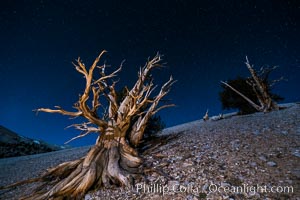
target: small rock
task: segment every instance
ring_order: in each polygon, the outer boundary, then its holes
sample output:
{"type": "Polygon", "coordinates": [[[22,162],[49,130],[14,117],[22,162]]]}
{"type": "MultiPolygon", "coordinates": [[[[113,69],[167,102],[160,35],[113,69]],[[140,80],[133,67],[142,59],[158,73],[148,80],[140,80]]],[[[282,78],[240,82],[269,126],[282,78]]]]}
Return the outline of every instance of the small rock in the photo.
{"type": "Polygon", "coordinates": [[[282,131],[281,130],[281,134],[286,135],[288,134],[288,131],[284,131],[286,130],[282,131]]]}
{"type": "Polygon", "coordinates": [[[149,176],[148,178],[149,182],[153,182],[158,178],[151,176],[149,176]]]}
{"type": "Polygon", "coordinates": [[[270,127],[266,126],[265,126],[262,131],[263,132],[267,132],[271,130],[270,127]]]}
{"type": "Polygon", "coordinates": [[[277,165],[278,164],[272,161],[268,161],[270,162],[267,162],[267,165],[271,167],[276,167],[277,165]]]}
{"type": "Polygon", "coordinates": [[[210,148],[210,145],[208,144],[204,144],[206,145],[203,145],[202,149],[205,150],[210,148]]]}
{"type": "Polygon", "coordinates": [[[158,199],[162,197],[158,194],[154,194],[156,195],[153,195],[152,199],[153,198],[154,199],[158,199]]]}
{"type": "Polygon", "coordinates": [[[260,194],[257,192],[249,192],[248,195],[251,199],[252,198],[260,199],[260,194]]]}
{"type": "Polygon", "coordinates": [[[254,131],[253,132],[254,135],[259,135],[261,133],[257,130],[256,130],[254,131]]]}
{"type": "Polygon", "coordinates": [[[209,184],[208,183],[204,183],[206,184],[202,187],[202,191],[207,191],[208,190],[209,184]]]}
{"type": "Polygon", "coordinates": [[[259,159],[266,162],[267,160],[268,159],[264,156],[260,156],[259,159]]]}
{"type": "Polygon", "coordinates": [[[92,196],[90,194],[86,194],[84,199],[87,200],[93,199],[92,198],[92,196]]]}
{"type": "Polygon", "coordinates": [[[182,167],[188,167],[193,165],[193,163],[189,162],[184,162],[182,165],[182,167]]]}
{"type": "Polygon", "coordinates": [[[250,165],[252,167],[256,167],[257,165],[257,163],[255,162],[251,162],[250,165]]]}
{"type": "Polygon", "coordinates": [[[213,154],[210,158],[214,160],[218,159],[217,158],[217,155],[215,154],[213,154]]]}
{"type": "Polygon", "coordinates": [[[297,157],[300,157],[300,153],[298,149],[296,150],[291,154],[297,157]]]}
{"type": "Polygon", "coordinates": [[[192,195],[187,195],[186,198],[188,200],[193,200],[194,198],[194,196],[192,195]]]}
{"type": "Polygon", "coordinates": [[[297,178],[298,179],[300,179],[300,169],[294,169],[296,170],[292,170],[291,173],[291,174],[297,178]]]}
{"type": "Polygon", "coordinates": [[[178,156],[174,159],[176,160],[180,160],[184,157],[181,156],[178,156]]]}
{"type": "Polygon", "coordinates": [[[154,155],[154,157],[158,158],[162,158],[166,156],[160,153],[158,153],[154,155]]]}
{"type": "Polygon", "coordinates": [[[300,127],[299,127],[296,132],[297,135],[300,135],[300,127]]]}
{"type": "Polygon", "coordinates": [[[238,140],[231,141],[230,143],[233,150],[239,150],[240,144],[240,140],[236,139],[238,140]]]}

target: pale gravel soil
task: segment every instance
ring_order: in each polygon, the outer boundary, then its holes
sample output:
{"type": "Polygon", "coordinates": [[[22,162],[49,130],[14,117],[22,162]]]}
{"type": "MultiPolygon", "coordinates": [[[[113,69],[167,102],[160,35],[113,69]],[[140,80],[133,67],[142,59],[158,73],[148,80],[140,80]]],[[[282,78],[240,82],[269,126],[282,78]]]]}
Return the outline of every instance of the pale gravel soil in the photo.
{"type": "MultiPolygon", "coordinates": [[[[84,199],[216,199],[300,199],[300,104],[295,104],[286,109],[265,114],[261,113],[242,116],[232,116],[222,120],[205,122],[201,120],[181,125],[164,130],[162,134],[173,134],[180,133],[179,137],[162,146],[154,149],[151,153],[144,156],[145,161],[157,169],[169,175],[173,179],[169,179],[155,172],[147,172],[147,184],[143,178],[138,178],[133,188],[122,188],[102,189],[88,193],[84,199]],[[251,192],[250,188],[257,185],[265,187],[268,192],[274,186],[280,189],[286,186],[293,187],[293,193],[266,192],[262,191],[251,192]],[[238,193],[228,191],[212,192],[209,189],[212,184],[233,190],[243,186],[249,190],[238,193]],[[169,190],[162,194],[163,187],[169,190]],[[177,186],[181,186],[181,193],[177,186]],[[143,186],[138,192],[136,189],[143,186]]],[[[87,152],[88,148],[83,147],[63,151],[17,158],[0,159],[0,186],[20,180],[36,176],[47,168],[68,160],[79,158],[87,152]]],[[[23,186],[5,193],[0,192],[0,199],[16,199],[26,192],[29,186],[23,186]]]]}
{"type": "MultiPolygon", "coordinates": [[[[11,184],[15,182],[32,178],[36,177],[50,167],[53,167],[63,162],[78,159],[86,154],[90,147],[78,147],[80,148],[75,148],[58,151],[40,154],[26,156],[7,158],[0,159],[0,186],[11,184]]],[[[25,192],[27,188],[26,186],[21,186],[14,190],[0,191],[0,199],[19,199],[16,197],[21,197],[25,192]]]]}

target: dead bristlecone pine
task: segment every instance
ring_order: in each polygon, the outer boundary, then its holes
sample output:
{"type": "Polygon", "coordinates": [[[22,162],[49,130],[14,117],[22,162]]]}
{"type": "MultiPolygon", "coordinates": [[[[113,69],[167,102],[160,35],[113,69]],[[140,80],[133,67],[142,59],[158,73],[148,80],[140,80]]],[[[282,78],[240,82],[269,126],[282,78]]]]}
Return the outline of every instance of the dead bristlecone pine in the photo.
{"type": "Polygon", "coordinates": [[[106,65],[98,66],[100,59],[106,51],[102,51],[88,70],[79,57],[74,64],[76,70],[84,76],[85,80],[85,88],[79,99],[74,105],[74,111],[68,111],[56,105],[55,109],[40,108],[35,111],[40,112],[57,113],[73,117],[71,118],[81,117],[86,119],[86,123],[71,125],[83,133],[69,141],[85,136],[91,133],[96,133],[98,136],[96,143],[89,151],[86,156],[80,159],[63,163],[53,168],[47,170],[41,177],[16,183],[4,188],[13,187],[23,184],[33,182],[43,182],[42,186],[37,188],[34,193],[24,199],[44,200],[45,199],[81,199],[89,190],[100,187],[108,187],[112,185],[130,186],[132,183],[132,175],[139,173],[143,162],[135,148],[141,141],[147,123],[150,117],[157,113],[161,109],[172,106],[172,104],[164,105],[159,104],[163,97],[169,92],[172,85],[175,82],[172,77],[162,86],[156,96],[151,95],[156,87],[153,83],[151,72],[155,68],[161,67],[161,57],[158,53],[153,59],[147,61],[144,67],[139,69],[137,80],[133,86],[122,101],[118,104],[115,88],[117,80],[113,80],[121,70],[123,65],[111,73],[106,74],[106,65]],[[103,104],[99,102],[103,95],[108,102],[103,104]],[[103,111],[104,114],[100,114],[100,109],[103,109],[103,105],[108,105],[108,108],[103,111]]]}
{"type": "Polygon", "coordinates": [[[278,79],[270,81],[268,79],[270,73],[275,70],[278,66],[275,66],[271,68],[265,68],[263,67],[258,71],[254,69],[253,65],[251,65],[249,61],[247,55],[246,57],[246,61],[245,63],[251,75],[252,76],[248,78],[247,83],[248,84],[252,87],[252,89],[256,96],[257,100],[259,103],[258,104],[253,101],[242,93],[227,83],[223,81],[220,82],[225,85],[231,89],[233,91],[239,95],[249,103],[253,108],[259,112],[268,112],[274,110],[279,110],[279,106],[277,104],[272,98],[272,94],[270,93],[270,89],[271,89],[273,85],[282,80],[284,80],[282,76],[278,79]]]}
{"type": "Polygon", "coordinates": [[[204,122],[205,121],[209,120],[208,109],[203,117],[204,122]]]}

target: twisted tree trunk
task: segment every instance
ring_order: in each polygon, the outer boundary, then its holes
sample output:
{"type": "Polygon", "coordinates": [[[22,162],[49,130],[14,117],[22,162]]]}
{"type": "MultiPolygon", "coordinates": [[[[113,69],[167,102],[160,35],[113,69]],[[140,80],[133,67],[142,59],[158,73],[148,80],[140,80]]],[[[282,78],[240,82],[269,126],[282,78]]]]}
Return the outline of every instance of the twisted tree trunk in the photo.
{"type": "Polygon", "coordinates": [[[118,103],[116,93],[114,87],[116,83],[115,81],[108,82],[120,71],[122,66],[120,68],[108,75],[105,74],[106,65],[97,66],[98,62],[105,51],[103,51],[96,59],[91,67],[88,70],[79,58],[75,66],[77,71],[84,75],[86,82],[86,86],[84,92],[79,98],[78,102],[73,106],[78,111],[67,111],[58,106],[54,107],[57,109],[41,108],[37,110],[42,112],[57,113],[74,117],[82,117],[88,120],[86,123],[71,125],[84,132],[71,140],[79,138],[91,133],[95,133],[99,134],[96,144],[91,148],[86,156],[77,160],[63,163],[49,170],[40,177],[30,180],[19,182],[0,189],[11,187],[26,183],[38,181],[44,183],[29,197],[23,199],[41,200],[48,199],[81,199],[84,194],[91,189],[103,186],[108,187],[112,185],[130,186],[133,181],[133,175],[141,171],[142,160],[139,156],[137,151],[133,147],[139,144],[143,136],[145,128],[150,117],[162,109],[174,105],[165,105],[158,107],[160,101],[169,91],[174,82],[172,77],[162,86],[159,93],[153,97],[149,98],[155,88],[150,75],[152,69],[160,66],[161,56],[157,54],[153,59],[148,61],[144,67],[140,69],[137,81],[122,102],[118,103]],[[100,95],[104,96],[108,102],[108,110],[100,117],[98,110],[101,106],[100,95]],[[100,77],[96,78],[93,73],[96,68],[100,69],[100,77]],[[132,123],[132,119],[139,117],[135,123],[132,123]],[[91,95],[93,101],[88,101],[91,95]]]}
{"type": "Polygon", "coordinates": [[[54,168],[50,169],[47,173],[42,176],[42,180],[47,180],[47,186],[53,186],[50,190],[46,191],[47,187],[42,187],[38,189],[34,195],[24,198],[25,199],[39,200],[50,199],[62,199],[66,198],[71,199],[82,199],[82,198],[86,192],[93,188],[97,188],[102,186],[109,187],[112,185],[131,186],[133,179],[132,174],[137,172],[142,162],[136,151],[128,146],[124,137],[116,137],[112,139],[102,138],[98,138],[96,145],[93,146],[85,157],[78,160],[64,163],[54,168]],[[50,181],[48,181],[53,178],[56,178],[50,181]]]}

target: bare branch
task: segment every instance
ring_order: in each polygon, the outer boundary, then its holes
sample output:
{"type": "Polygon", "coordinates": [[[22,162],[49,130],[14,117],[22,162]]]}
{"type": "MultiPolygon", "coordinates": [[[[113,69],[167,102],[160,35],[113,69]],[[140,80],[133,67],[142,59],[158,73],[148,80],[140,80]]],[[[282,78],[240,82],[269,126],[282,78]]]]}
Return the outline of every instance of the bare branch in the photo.
{"type": "MultiPolygon", "coordinates": [[[[56,109],[42,108],[38,108],[40,109],[32,110],[34,111],[38,112],[36,113],[41,112],[55,113],[59,113],[63,115],[69,115],[67,116],[77,117],[82,115],[82,112],[78,111],[79,112],[70,112],[62,109],[58,109],[54,110],[56,109]]],[[[56,106],[54,107],[58,108],[60,107],[56,106]]]]}
{"type": "Polygon", "coordinates": [[[121,71],[122,69],[122,64],[119,68],[110,74],[109,75],[105,75],[100,78],[92,83],[92,85],[94,85],[104,81],[104,80],[112,78],[117,76],[117,73],[121,71]]]}
{"type": "Polygon", "coordinates": [[[269,86],[272,87],[279,82],[284,80],[287,81],[287,78],[286,80],[283,76],[278,79],[274,80],[272,80],[269,84],[269,86]]]}
{"type": "Polygon", "coordinates": [[[256,104],[251,100],[240,92],[228,84],[228,83],[221,81],[221,83],[225,85],[238,94],[243,98],[249,103],[251,103],[249,104],[257,110],[257,111],[261,111],[261,107],[256,104]]]}
{"type": "Polygon", "coordinates": [[[77,136],[72,138],[66,142],[64,143],[66,144],[74,140],[85,136],[91,133],[97,133],[99,134],[104,131],[100,126],[99,128],[92,126],[88,126],[93,123],[89,122],[85,122],[87,123],[77,124],[73,124],[65,128],[68,128],[73,127],[78,130],[81,130],[82,132],[81,134],[77,136]]]}
{"type": "Polygon", "coordinates": [[[129,118],[134,115],[139,113],[139,108],[140,108],[148,103],[147,98],[148,100],[148,96],[153,92],[152,88],[153,86],[152,81],[150,76],[150,72],[153,68],[161,66],[160,61],[162,60],[160,55],[158,53],[152,60],[148,59],[144,67],[139,69],[138,75],[138,79],[137,81],[126,97],[121,103],[119,107],[117,112],[121,114],[118,115],[119,121],[122,117],[122,119],[129,118]],[[146,83],[148,83],[148,87],[147,85],[146,83]]]}
{"type": "Polygon", "coordinates": [[[99,106],[101,105],[99,101],[100,90],[98,88],[98,90],[94,87],[92,87],[93,97],[92,106],[93,104],[92,112],[96,112],[99,106]]]}
{"type": "Polygon", "coordinates": [[[93,132],[91,131],[86,131],[86,132],[81,134],[77,136],[72,138],[64,143],[65,144],[67,144],[74,140],[76,140],[76,139],[84,137],[93,132]]]}
{"type": "Polygon", "coordinates": [[[160,106],[160,107],[153,111],[153,115],[154,115],[161,110],[165,108],[177,106],[174,104],[168,104],[166,105],[160,106]]]}
{"type": "Polygon", "coordinates": [[[247,55],[246,57],[246,61],[245,63],[248,69],[249,70],[254,81],[256,86],[257,86],[261,93],[263,93],[264,90],[262,86],[261,85],[260,80],[256,72],[253,67],[249,62],[247,55]]]}
{"type": "Polygon", "coordinates": [[[169,92],[172,85],[176,82],[171,76],[169,80],[162,86],[160,91],[158,95],[152,100],[152,104],[151,105],[147,111],[144,116],[140,116],[138,121],[134,124],[133,128],[130,134],[130,140],[132,144],[137,145],[141,139],[143,135],[144,131],[146,127],[146,123],[148,122],[149,118],[160,110],[167,107],[173,106],[172,104],[163,106],[159,107],[161,108],[156,108],[158,105],[161,99],[169,92]]]}

